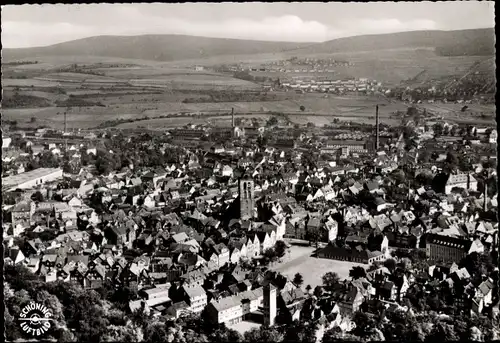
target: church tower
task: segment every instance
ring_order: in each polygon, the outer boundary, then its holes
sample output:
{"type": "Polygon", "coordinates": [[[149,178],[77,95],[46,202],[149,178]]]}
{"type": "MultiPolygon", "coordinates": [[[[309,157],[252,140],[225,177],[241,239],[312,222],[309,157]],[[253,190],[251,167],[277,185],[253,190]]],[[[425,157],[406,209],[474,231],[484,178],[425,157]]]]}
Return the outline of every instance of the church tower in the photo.
{"type": "Polygon", "coordinates": [[[240,218],[245,220],[254,218],[254,181],[249,175],[245,174],[239,181],[239,189],[240,211],[240,218]]]}
{"type": "Polygon", "coordinates": [[[277,289],[269,281],[263,288],[263,293],[264,299],[263,297],[264,326],[269,327],[273,326],[275,323],[275,319],[277,315],[277,289]]]}

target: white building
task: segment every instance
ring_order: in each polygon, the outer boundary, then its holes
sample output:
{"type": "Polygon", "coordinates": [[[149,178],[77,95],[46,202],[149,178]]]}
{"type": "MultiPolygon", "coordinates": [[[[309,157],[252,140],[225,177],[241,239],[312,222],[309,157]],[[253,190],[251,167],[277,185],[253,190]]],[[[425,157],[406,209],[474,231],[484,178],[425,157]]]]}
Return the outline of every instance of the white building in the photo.
{"type": "Polygon", "coordinates": [[[39,168],[37,169],[23,173],[7,177],[2,179],[2,185],[10,190],[21,189],[29,189],[42,184],[60,179],[63,175],[63,170],[60,168],[39,168]]]}
{"type": "Polygon", "coordinates": [[[222,169],[222,176],[226,176],[231,177],[233,174],[233,168],[228,165],[224,165],[222,169]]]}
{"type": "Polygon", "coordinates": [[[497,130],[492,130],[489,137],[489,143],[494,144],[498,143],[497,142],[498,136],[497,130]]]}
{"type": "Polygon", "coordinates": [[[234,324],[242,321],[244,316],[252,312],[257,311],[259,307],[263,305],[264,295],[262,287],[257,289],[244,292],[228,297],[212,301],[207,307],[207,310],[210,315],[209,317],[216,323],[223,323],[234,324]]]}
{"type": "Polygon", "coordinates": [[[450,194],[453,188],[461,188],[463,189],[477,191],[477,186],[478,182],[477,181],[472,175],[468,174],[457,174],[455,175],[450,175],[447,181],[445,188],[445,194],[450,194]]]}
{"type": "Polygon", "coordinates": [[[12,141],[13,140],[9,137],[3,137],[2,140],[2,148],[8,148],[10,145],[12,141]]]}
{"type": "Polygon", "coordinates": [[[184,285],[183,290],[186,295],[188,299],[188,303],[190,306],[191,311],[197,313],[203,311],[207,303],[207,295],[205,291],[202,286],[196,285],[184,285]]]}

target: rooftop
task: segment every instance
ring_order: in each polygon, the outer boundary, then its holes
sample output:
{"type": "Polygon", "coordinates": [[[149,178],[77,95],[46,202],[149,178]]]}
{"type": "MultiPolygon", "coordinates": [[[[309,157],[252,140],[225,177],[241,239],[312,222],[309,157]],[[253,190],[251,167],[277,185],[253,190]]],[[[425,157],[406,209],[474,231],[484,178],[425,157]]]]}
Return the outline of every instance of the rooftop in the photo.
{"type": "Polygon", "coordinates": [[[242,301],[246,299],[250,300],[255,300],[262,296],[263,296],[263,288],[259,288],[257,289],[248,291],[218,300],[211,303],[218,311],[222,311],[241,305],[242,301]]]}
{"type": "Polygon", "coordinates": [[[40,168],[23,173],[7,177],[2,179],[2,184],[5,186],[11,187],[39,178],[61,171],[61,168],[40,168]]]}

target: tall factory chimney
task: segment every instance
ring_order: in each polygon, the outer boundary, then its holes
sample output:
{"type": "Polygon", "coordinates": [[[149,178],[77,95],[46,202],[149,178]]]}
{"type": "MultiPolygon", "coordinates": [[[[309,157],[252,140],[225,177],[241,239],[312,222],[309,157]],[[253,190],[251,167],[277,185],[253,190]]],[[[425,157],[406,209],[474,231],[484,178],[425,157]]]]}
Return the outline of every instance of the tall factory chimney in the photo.
{"type": "Polygon", "coordinates": [[[483,199],[484,197],[483,210],[485,212],[487,212],[488,208],[487,204],[487,200],[488,190],[487,179],[484,186],[484,192],[483,199]]]}
{"type": "Polygon", "coordinates": [[[67,112],[64,112],[64,133],[68,132],[67,131],[67,112]]]}
{"type": "MultiPolygon", "coordinates": [[[[67,130],[67,113],[65,110],[64,115],[64,133],[62,134],[66,134],[67,130]]],[[[67,140],[66,136],[64,136],[65,140],[64,139],[65,149],[65,155],[67,152],[67,140]]]]}
{"type": "Polygon", "coordinates": [[[376,105],[376,135],[375,150],[378,151],[379,147],[379,116],[378,105],[376,105]]]}
{"type": "Polygon", "coordinates": [[[232,122],[232,126],[234,129],[235,125],[234,110],[234,109],[233,107],[231,111],[232,122]]]}

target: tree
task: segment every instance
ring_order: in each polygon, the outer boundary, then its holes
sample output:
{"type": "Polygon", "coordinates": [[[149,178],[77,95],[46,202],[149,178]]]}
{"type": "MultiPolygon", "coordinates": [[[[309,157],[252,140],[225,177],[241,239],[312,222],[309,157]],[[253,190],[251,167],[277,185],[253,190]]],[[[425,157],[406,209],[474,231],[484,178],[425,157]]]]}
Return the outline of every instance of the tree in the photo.
{"type": "Polygon", "coordinates": [[[419,114],[418,109],[413,106],[409,106],[411,107],[408,107],[407,111],[407,115],[412,117],[417,115],[419,114]]]}
{"type": "Polygon", "coordinates": [[[266,147],[268,143],[268,138],[265,136],[259,136],[257,139],[257,144],[261,147],[266,147]]]}
{"type": "Polygon", "coordinates": [[[301,105],[300,108],[300,109],[302,112],[305,111],[305,106],[301,105]]]}
{"type": "Polygon", "coordinates": [[[460,170],[465,171],[469,171],[473,169],[472,164],[470,161],[470,157],[464,154],[461,154],[457,159],[458,161],[458,165],[460,170]]]}
{"type": "Polygon", "coordinates": [[[77,339],[75,335],[69,330],[65,328],[57,328],[52,335],[59,342],[77,342],[77,339]]]}
{"type": "Polygon", "coordinates": [[[391,272],[395,270],[396,268],[396,262],[395,260],[391,258],[384,261],[384,266],[390,270],[391,272]]]}
{"type": "Polygon", "coordinates": [[[266,126],[271,127],[269,126],[274,126],[278,124],[278,118],[275,116],[273,116],[269,118],[266,124],[266,126]]]}
{"type": "Polygon", "coordinates": [[[209,335],[209,338],[208,336],[210,342],[239,342],[243,341],[243,336],[237,331],[233,329],[226,328],[225,325],[222,327],[217,328],[215,332],[209,335]]]}
{"type": "Polygon", "coordinates": [[[334,272],[326,272],[322,277],[322,281],[324,286],[328,289],[332,289],[340,282],[340,278],[338,274],[334,272]]]}
{"type": "Polygon", "coordinates": [[[315,127],[315,124],[311,122],[308,122],[306,126],[309,128],[311,128],[315,127]]]}
{"type": "Polygon", "coordinates": [[[300,273],[296,273],[294,277],[293,282],[295,284],[300,288],[302,285],[304,281],[303,277],[300,273]]]}
{"type": "Polygon", "coordinates": [[[276,253],[276,251],[274,247],[273,247],[266,249],[263,254],[265,262],[269,263],[270,262],[274,262],[276,261],[278,257],[276,253]]]}
{"type": "Polygon", "coordinates": [[[353,320],[356,325],[356,327],[355,332],[357,336],[363,337],[368,336],[371,332],[371,330],[374,326],[374,320],[369,317],[363,312],[359,311],[354,314],[353,320]]]}
{"type": "Polygon", "coordinates": [[[310,293],[311,289],[312,289],[311,285],[308,284],[305,289],[306,289],[306,292],[309,293],[310,293]]]}
{"type": "Polygon", "coordinates": [[[54,294],[50,294],[47,290],[43,289],[44,290],[38,291],[34,294],[34,300],[38,303],[44,306],[49,309],[52,314],[52,318],[60,324],[60,325],[64,325],[65,323],[64,309],[63,306],[59,300],[54,294]]]}
{"type": "Polygon", "coordinates": [[[366,272],[364,268],[360,266],[354,266],[349,272],[349,276],[354,279],[357,279],[366,277],[366,272]]]}
{"type": "Polygon", "coordinates": [[[433,342],[456,341],[460,339],[456,334],[453,326],[447,323],[439,321],[439,322],[435,324],[431,333],[426,339],[426,341],[433,342]]]}
{"type": "Polygon", "coordinates": [[[432,126],[435,136],[441,136],[443,133],[443,125],[440,123],[436,123],[432,126]]]}
{"type": "Polygon", "coordinates": [[[16,265],[14,266],[10,265],[6,265],[4,271],[4,281],[10,284],[11,288],[15,291],[19,291],[25,289],[33,289],[40,284],[40,279],[28,269],[23,265],[16,265]]]}
{"type": "Polygon", "coordinates": [[[396,181],[399,185],[400,184],[406,181],[406,175],[404,171],[400,169],[396,169],[392,174],[392,176],[396,181]]]}
{"type": "Polygon", "coordinates": [[[322,343],[340,342],[349,341],[358,342],[356,341],[361,341],[360,338],[352,334],[348,333],[343,333],[341,329],[339,327],[335,327],[325,332],[322,341],[322,343]]]}
{"type": "Polygon", "coordinates": [[[35,123],[37,119],[35,118],[37,117],[31,117],[30,120],[31,123],[35,123]]]}
{"type": "Polygon", "coordinates": [[[99,174],[103,175],[107,175],[108,174],[114,170],[114,166],[112,162],[109,158],[98,156],[95,165],[97,170],[99,174]]]}
{"type": "Polygon", "coordinates": [[[253,343],[270,342],[282,342],[284,337],[281,333],[274,328],[267,328],[263,326],[258,328],[254,328],[244,333],[244,341],[253,343]]]}
{"type": "Polygon", "coordinates": [[[454,167],[457,166],[458,162],[459,162],[457,157],[456,154],[450,151],[447,154],[446,161],[449,165],[454,167]]]}
{"type": "Polygon", "coordinates": [[[322,287],[318,285],[314,288],[313,295],[317,297],[318,298],[319,298],[323,295],[324,291],[323,293],[323,287],[322,287]]]}
{"type": "Polygon", "coordinates": [[[118,341],[123,342],[139,342],[143,340],[142,333],[142,329],[138,327],[131,326],[126,326],[110,325],[101,340],[105,342],[114,342],[118,341]]]}
{"type": "Polygon", "coordinates": [[[496,159],[490,159],[488,160],[483,162],[482,164],[483,168],[487,169],[489,168],[496,169],[497,167],[497,163],[496,159]]]}
{"type": "Polygon", "coordinates": [[[310,323],[306,323],[302,321],[295,320],[291,325],[287,325],[283,342],[303,342],[312,343],[316,342],[315,326],[310,323]]]}
{"type": "Polygon", "coordinates": [[[44,198],[41,192],[39,191],[38,191],[34,193],[31,197],[32,200],[36,202],[43,202],[44,200],[44,198]]]}
{"type": "Polygon", "coordinates": [[[145,332],[145,342],[160,342],[164,341],[167,334],[167,332],[163,323],[157,322],[153,322],[148,325],[145,332]]]}
{"type": "Polygon", "coordinates": [[[286,243],[284,241],[280,240],[278,241],[277,241],[274,248],[275,250],[276,255],[280,258],[284,257],[286,253],[287,249],[286,243]]]}
{"type": "Polygon", "coordinates": [[[424,150],[420,153],[419,154],[418,159],[420,163],[428,163],[430,160],[431,155],[429,151],[428,150],[424,150]]]}
{"type": "Polygon", "coordinates": [[[318,245],[321,240],[322,236],[322,234],[319,228],[312,228],[308,230],[306,235],[308,240],[311,244],[315,244],[316,248],[318,248],[318,245]]]}

